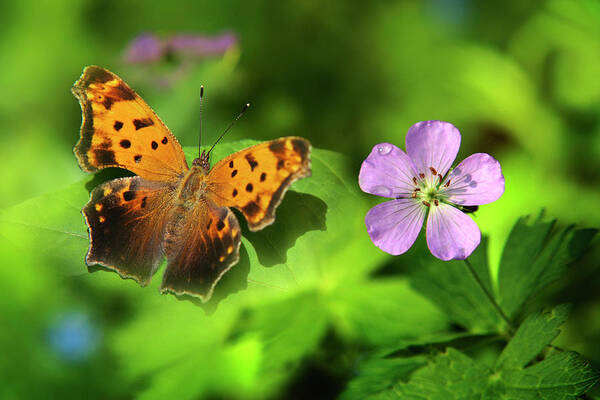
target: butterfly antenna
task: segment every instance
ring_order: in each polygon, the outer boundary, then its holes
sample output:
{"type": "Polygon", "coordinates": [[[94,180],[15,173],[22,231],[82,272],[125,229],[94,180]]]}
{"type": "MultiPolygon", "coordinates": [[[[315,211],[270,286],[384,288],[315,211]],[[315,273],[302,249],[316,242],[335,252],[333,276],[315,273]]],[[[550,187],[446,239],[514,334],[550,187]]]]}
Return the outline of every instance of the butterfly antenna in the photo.
{"type": "Polygon", "coordinates": [[[223,137],[233,126],[242,116],[250,106],[248,102],[243,108],[241,112],[238,115],[230,124],[215,142],[212,147],[211,147],[207,153],[207,157],[216,145],[223,137]]]}
{"type": "Polygon", "coordinates": [[[203,97],[204,89],[203,85],[201,85],[200,90],[200,97],[199,116],[199,154],[198,152],[199,155],[201,150],[202,136],[202,106],[203,100],[202,102],[203,97]]]}

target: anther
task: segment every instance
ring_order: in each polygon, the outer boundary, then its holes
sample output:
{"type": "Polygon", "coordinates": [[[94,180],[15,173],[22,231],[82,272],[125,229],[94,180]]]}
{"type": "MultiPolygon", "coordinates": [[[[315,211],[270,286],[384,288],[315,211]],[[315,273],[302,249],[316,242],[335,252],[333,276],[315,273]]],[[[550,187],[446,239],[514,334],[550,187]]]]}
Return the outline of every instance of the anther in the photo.
{"type": "Polygon", "coordinates": [[[423,179],[425,178],[425,174],[423,173],[419,173],[420,178],[423,179]]]}
{"type": "Polygon", "coordinates": [[[417,179],[418,178],[414,177],[412,179],[415,185],[417,184],[417,179]]]}
{"type": "Polygon", "coordinates": [[[439,175],[438,176],[439,180],[439,184],[441,184],[443,179],[441,174],[439,175]]]}
{"type": "Polygon", "coordinates": [[[435,168],[433,167],[431,167],[429,168],[432,173],[434,176],[437,175],[437,172],[435,168]]]}
{"type": "Polygon", "coordinates": [[[417,196],[416,192],[413,192],[411,196],[414,200],[417,196]]]}
{"type": "Polygon", "coordinates": [[[434,204],[435,206],[439,206],[439,201],[436,199],[434,199],[434,204]]]}
{"type": "Polygon", "coordinates": [[[422,202],[426,207],[430,207],[430,203],[426,201],[422,201],[422,202]]]}
{"type": "Polygon", "coordinates": [[[415,188],[414,191],[415,192],[421,191],[421,189],[419,188],[415,188]]]}
{"type": "Polygon", "coordinates": [[[444,186],[446,187],[450,187],[449,186],[451,182],[451,179],[449,179],[445,184],[444,186]]]}

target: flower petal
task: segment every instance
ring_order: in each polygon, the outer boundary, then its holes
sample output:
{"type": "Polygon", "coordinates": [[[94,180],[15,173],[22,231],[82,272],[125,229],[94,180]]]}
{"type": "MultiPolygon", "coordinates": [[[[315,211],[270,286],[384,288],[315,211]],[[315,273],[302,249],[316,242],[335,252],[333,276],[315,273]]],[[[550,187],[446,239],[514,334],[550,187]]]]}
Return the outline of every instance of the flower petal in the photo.
{"type": "Polygon", "coordinates": [[[398,199],[379,204],[372,208],[367,214],[365,220],[368,234],[375,245],[384,251],[393,255],[398,255],[407,251],[415,241],[422,227],[426,209],[419,203],[411,199],[398,199]]]}
{"type": "Polygon", "coordinates": [[[362,164],[359,175],[359,186],[364,192],[390,198],[405,197],[409,197],[415,187],[412,178],[416,176],[414,166],[408,155],[394,145],[389,143],[381,143],[374,146],[371,152],[362,164]]]}
{"type": "Polygon", "coordinates": [[[481,235],[479,228],[471,218],[454,207],[447,204],[440,203],[439,206],[431,206],[427,222],[426,235],[428,246],[433,255],[438,258],[445,261],[453,259],[466,259],[480,243],[481,235]]]}
{"type": "Polygon", "coordinates": [[[468,157],[459,164],[449,175],[450,184],[445,191],[449,196],[449,201],[456,204],[463,205],[479,205],[491,203],[501,197],[505,189],[505,181],[501,169],[500,163],[488,154],[484,153],[477,153],[468,157]]]}
{"type": "Polygon", "coordinates": [[[433,168],[437,174],[445,175],[455,159],[460,146],[461,138],[458,129],[448,122],[440,121],[425,121],[414,124],[409,130],[406,137],[406,146],[407,152],[417,169],[418,173],[425,174],[425,178],[430,184],[434,183],[437,178],[430,169],[433,168]]]}

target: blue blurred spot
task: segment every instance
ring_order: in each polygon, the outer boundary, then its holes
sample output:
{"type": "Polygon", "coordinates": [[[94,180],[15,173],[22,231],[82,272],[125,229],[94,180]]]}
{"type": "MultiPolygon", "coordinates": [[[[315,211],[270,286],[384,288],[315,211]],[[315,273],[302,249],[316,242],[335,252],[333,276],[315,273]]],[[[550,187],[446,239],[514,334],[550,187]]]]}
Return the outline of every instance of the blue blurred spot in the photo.
{"type": "Polygon", "coordinates": [[[86,314],[79,312],[71,312],[60,316],[50,327],[48,337],[50,346],[65,359],[72,361],[80,361],[86,358],[93,352],[97,345],[99,336],[97,331],[86,314]]]}

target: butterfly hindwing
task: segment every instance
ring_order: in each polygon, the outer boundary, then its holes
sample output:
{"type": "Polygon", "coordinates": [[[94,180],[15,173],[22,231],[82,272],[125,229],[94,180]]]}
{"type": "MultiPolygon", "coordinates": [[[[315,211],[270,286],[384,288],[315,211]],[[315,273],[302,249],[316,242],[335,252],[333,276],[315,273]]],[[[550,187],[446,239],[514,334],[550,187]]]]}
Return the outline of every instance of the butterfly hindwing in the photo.
{"type": "Polygon", "coordinates": [[[296,180],[311,175],[310,162],[311,145],[307,140],[299,137],[284,137],[275,140],[258,144],[233,154],[219,161],[208,174],[208,195],[219,206],[235,207],[241,211],[246,219],[250,230],[256,231],[272,223],[275,217],[275,211],[290,184],[296,180]]]}
{"type": "Polygon", "coordinates": [[[147,104],[125,83],[112,72],[96,66],[85,67],[82,75],[71,89],[80,102],[83,118],[81,129],[81,137],[74,150],[82,169],[90,173],[106,167],[119,167],[127,169],[146,179],[155,180],[170,180],[188,169],[183,150],[174,136],[147,104]]]}
{"type": "Polygon", "coordinates": [[[113,180],[98,186],[92,192],[90,200],[82,210],[89,228],[90,246],[86,259],[88,265],[99,264],[116,271],[124,278],[133,278],[142,285],[146,285],[160,264],[163,254],[163,235],[169,212],[173,207],[174,188],[166,183],[151,182],[139,177],[128,177],[113,180]]]}
{"type": "Polygon", "coordinates": [[[237,219],[229,208],[216,206],[211,200],[201,199],[193,208],[189,209],[182,205],[173,210],[172,217],[166,229],[165,240],[165,252],[168,264],[164,274],[161,288],[161,292],[171,292],[178,295],[184,294],[199,297],[204,301],[209,299],[216,284],[224,273],[237,263],[239,256],[239,248],[241,241],[241,233],[237,219]]]}

